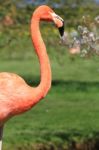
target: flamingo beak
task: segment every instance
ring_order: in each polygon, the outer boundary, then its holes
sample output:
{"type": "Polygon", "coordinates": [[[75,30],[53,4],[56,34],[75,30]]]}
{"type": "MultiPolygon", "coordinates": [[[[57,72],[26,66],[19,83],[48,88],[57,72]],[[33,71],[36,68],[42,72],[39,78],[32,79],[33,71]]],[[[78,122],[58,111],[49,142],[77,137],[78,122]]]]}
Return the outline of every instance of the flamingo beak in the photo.
{"type": "Polygon", "coordinates": [[[62,23],[63,25],[60,27],[58,29],[61,37],[63,37],[64,33],[64,22],[63,20],[62,23]]]}
{"type": "Polygon", "coordinates": [[[59,30],[60,36],[63,37],[64,33],[64,21],[61,17],[54,13],[50,13],[56,26],[59,30]]]}

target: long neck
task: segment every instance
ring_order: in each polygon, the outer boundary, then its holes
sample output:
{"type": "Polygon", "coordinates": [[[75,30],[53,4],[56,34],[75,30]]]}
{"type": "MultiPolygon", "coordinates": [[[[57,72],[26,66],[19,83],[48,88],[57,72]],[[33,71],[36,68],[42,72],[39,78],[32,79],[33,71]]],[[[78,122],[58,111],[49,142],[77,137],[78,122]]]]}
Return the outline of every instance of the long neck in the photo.
{"type": "Polygon", "coordinates": [[[51,70],[48,56],[46,52],[46,48],[42,38],[41,35],[39,28],[39,24],[40,20],[38,16],[36,16],[36,15],[32,17],[31,24],[31,31],[32,41],[37,55],[39,60],[40,65],[40,69],[41,79],[39,86],[37,87],[37,91],[40,91],[39,96],[39,98],[41,98],[45,97],[47,93],[51,86],[51,70]]]}

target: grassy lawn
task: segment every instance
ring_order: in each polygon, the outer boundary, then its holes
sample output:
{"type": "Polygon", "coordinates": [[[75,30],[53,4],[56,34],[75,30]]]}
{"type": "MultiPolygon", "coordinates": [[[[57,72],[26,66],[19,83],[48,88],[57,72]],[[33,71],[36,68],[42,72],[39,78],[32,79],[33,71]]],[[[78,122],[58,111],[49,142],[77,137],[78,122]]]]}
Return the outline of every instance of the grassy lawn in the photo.
{"type": "MultiPolygon", "coordinates": [[[[53,142],[57,144],[60,143],[65,143],[69,141],[74,139],[74,140],[78,141],[85,138],[89,138],[93,137],[97,135],[99,131],[99,112],[98,114],[99,106],[99,66],[98,58],[88,59],[77,58],[72,58],[66,53],[61,60],[61,56],[57,56],[60,58],[51,59],[52,72],[53,74],[52,88],[47,97],[43,100],[30,111],[20,116],[14,118],[8,121],[5,126],[4,134],[4,138],[3,149],[5,150],[9,147],[13,149],[17,148],[21,146],[33,145],[33,143],[42,143],[53,142]]],[[[37,85],[39,82],[39,65],[36,58],[33,60],[14,60],[10,61],[8,60],[4,61],[0,61],[0,71],[5,71],[14,72],[22,76],[29,84],[33,85],[37,85]]]]}

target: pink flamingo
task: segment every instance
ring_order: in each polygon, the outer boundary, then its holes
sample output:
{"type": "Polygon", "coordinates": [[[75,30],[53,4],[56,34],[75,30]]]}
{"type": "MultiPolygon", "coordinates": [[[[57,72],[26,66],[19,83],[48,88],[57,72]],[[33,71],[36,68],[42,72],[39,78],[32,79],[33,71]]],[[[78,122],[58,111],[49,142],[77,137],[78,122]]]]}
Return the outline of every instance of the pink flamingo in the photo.
{"type": "Polygon", "coordinates": [[[59,28],[60,35],[63,36],[64,34],[64,23],[62,18],[55,14],[53,10],[47,6],[45,5],[43,5],[39,7],[34,11],[31,21],[31,35],[33,44],[40,63],[41,80],[39,85],[38,86],[34,88],[27,85],[25,81],[19,76],[15,74],[11,73],[4,72],[0,73],[0,150],[2,149],[2,143],[3,127],[6,121],[10,118],[16,115],[18,115],[30,109],[37,103],[46,96],[51,86],[51,70],[48,56],[46,52],[46,48],[42,39],[39,29],[39,23],[41,20],[46,21],[54,22],[57,28],[59,28]]]}

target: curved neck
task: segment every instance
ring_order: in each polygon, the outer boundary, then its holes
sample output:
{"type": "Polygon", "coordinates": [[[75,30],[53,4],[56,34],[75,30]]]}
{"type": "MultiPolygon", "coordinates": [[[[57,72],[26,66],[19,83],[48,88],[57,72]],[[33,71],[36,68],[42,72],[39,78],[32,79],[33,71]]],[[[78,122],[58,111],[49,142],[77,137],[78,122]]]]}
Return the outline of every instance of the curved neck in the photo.
{"type": "Polygon", "coordinates": [[[37,55],[39,60],[40,65],[40,69],[41,79],[40,83],[37,88],[37,91],[41,91],[39,93],[39,97],[41,98],[45,97],[47,93],[51,86],[51,70],[48,56],[46,52],[46,48],[42,38],[41,35],[39,28],[40,17],[36,16],[36,14],[32,16],[31,25],[31,31],[32,41],[37,55]]]}

